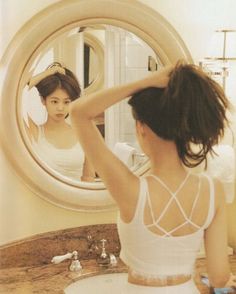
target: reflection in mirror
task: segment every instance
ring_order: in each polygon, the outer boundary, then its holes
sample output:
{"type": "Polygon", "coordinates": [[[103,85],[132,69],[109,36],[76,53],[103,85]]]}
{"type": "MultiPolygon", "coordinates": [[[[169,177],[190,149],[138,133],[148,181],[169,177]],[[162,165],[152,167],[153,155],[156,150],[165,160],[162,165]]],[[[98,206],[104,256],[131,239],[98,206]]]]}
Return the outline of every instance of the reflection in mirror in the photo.
{"type": "Polygon", "coordinates": [[[25,125],[27,133],[34,149],[43,161],[62,175],[76,179],[81,179],[87,181],[93,181],[95,173],[85,157],[77,138],[71,126],[67,121],[70,103],[80,97],[81,89],[79,84],[74,74],[68,69],[57,62],[54,62],[44,71],[31,78],[29,82],[29,90],[34,86],[37,90],[40,98],[40,102],[45,110],[45,122],[41,124],[35,123],[33,119],[27,114],[27,121],[25,125]]]}
{"type": "MultiPolygon", "coordinates": [[[[154,51],[142,40],[132,33],[123,29],[109,25],[90,26],[71,29],[57,37],[47,47],[32,63],[30,73],[32,78],[42,72],[53,62],[59,62],[72,71],[78,79],[82,92],[87,93],[103,88],[121,84],[144,77],[150,71],[156,70],[161,64],[154,51]]],[[[63,180],[72,180],[78,183],[82,180],[92,181],[94,177],[97,182],[100,181],[85,157],[75,137],[71,128],[67,109],[63,114],[54,107],[54,120],[49,116],[50,106],[62,103],[66,106],[72,98],[68,92],[57,88],[43,99],[40,90],[33,87],[26,86],[23,91],[22,102],[22,113],[26,128],[26,132],[30,137],[31,147],[39,163],[43,163],[47,170],[63,180]],[[55,123],[55,119],[59,119],[61,114],[61,129],[48,128],[49,123],[55,123]],[[43,140],[40,147],[36,142],[40,135],[43,140]]],[[[142,152],[137,143],[135,125],[130,109],[126,101],[122,101],[97,117],[96,123],[107,144],[125,164],[135,171],[148,160],[142,152]]]]}
{"type": "Polygon", "coordinates": [[[90,46],[86,43],[84,43],[84,88],[86,88],[90,86],[95,80],[97,75],[98,75],[99,67],[98,60],[95,52],[92,46],[90,46]]]}

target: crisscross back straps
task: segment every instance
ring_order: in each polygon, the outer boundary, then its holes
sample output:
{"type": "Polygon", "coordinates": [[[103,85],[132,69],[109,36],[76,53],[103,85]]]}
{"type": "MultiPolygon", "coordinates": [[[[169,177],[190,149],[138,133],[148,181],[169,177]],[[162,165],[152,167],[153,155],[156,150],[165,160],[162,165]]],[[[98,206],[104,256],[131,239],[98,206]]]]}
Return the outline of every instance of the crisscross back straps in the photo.
{"type": "Polygon", "coordinates": [[[190,173],[187,173],[186,177],[184,179],[180,184],[176,191],[174,192],[158,177],[154,175],[150,175],[150,178],[151,177],[158,181],[167,191],[171,196],[164,208],[157,219],[155,219],[155,218],[149,192],[147,189],[147,200],[152,220],[152,223],[145,226],[150,227],[154,226],[164,233],[163,237],[164,236],[172,236],[173,233],[188,223],[198,229],[200,228],[200,226],[194,223],[192,220],[193,213],[200,194],[201,180],[199,176],[199,179],[198,184],[197,193],[192,206],[189,217],[188,217],[183,208],[177,197],[176,197],[179,192],[183,187],[187,181],[189,177],[190,173]],[[168,209],[173,201],[176,203],[184,219],[183,223],[177,226],[173,229],[169,231],[165,230],[159,223],[166,213],[168,209]]]}

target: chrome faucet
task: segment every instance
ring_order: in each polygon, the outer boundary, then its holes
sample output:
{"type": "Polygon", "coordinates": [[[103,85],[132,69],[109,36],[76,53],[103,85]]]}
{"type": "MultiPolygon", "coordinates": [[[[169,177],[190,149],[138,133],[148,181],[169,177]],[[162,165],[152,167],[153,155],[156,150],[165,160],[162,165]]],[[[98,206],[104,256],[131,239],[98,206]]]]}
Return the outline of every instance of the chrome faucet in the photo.
{"type": "Polygon", "coordinates": [[[69,267],[70,271],[77,272],[81,270],[82,268],[82,267],[79,260],[78,259],[78,252],[76,251],[71,252],[73,253],[68,253],[64,255],[54,256],[51,261],[52,263],[56,264],[60,263],[65,260],[69,259],[73,259],[69,267]]]}
{"type": "MultiPolygon", "coordinates": [[[[82,267],[79,260],[78,259],[78,252],[76,251],[71,252],[73,253],[68,253],[64,255],[54,256],[51,261],[52,263],[57,264],[63,262],[63,261],[68,259],[72,259],[69,269],[76,272],[81,271],[82,267]]],[[[105,239],[100,240],[100,241],[102,245],[101,247],[102,251],[100,255],[98,256],[96,260],[98,265],[101,266],[114,266],[117,264],[117,260],[115,255],[111,253],[107,253],[106,250],[105,245],[108,241],[105,239]]],[[[98,242],[93,239],[91,235],[88,235],[86,238],[88,246],[88,252],[89,254],[96,253],[96,256],[99,249],[98,242]]]]}
{"type": "Polygon", "coordinates": [[[97,264],[100,266],[115,266],[117,264],[117,260],[114,254],[110,253],[108,254],[106,251],[105,245],[107,241],[106,239],[102,239],[101,241],[102,245],[102,251],[100,255],[97,259],[97,264]]]}

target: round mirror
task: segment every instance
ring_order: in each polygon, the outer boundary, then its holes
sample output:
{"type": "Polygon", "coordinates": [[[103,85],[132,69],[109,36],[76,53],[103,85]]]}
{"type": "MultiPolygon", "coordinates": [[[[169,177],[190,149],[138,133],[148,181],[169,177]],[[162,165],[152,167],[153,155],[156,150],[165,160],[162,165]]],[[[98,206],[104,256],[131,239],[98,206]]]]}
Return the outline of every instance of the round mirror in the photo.
{"type": "MultiPolygon", "coordinates": [[[[55,204],[66,208],[80,210],[101,210],[115,208],[114,203],[101,181],[96,176],[94,182],[81,181],[81,175],[77,171],[72,175],[57,168],[52,161],[47,160],[32,143],[27,133],[29,118],[38,126],[43,126],[47,120],[47,114],[38,93],[35,88],[29,89],[27,85],[30,79],[37,74],[45,70],[49,64],[56,61],[61,63],[71,70],[78,78],[83,91],[88,93],[104,87],[108,87],[135,80],[142,77],[164,65],[174,62],[180,58],[191,60],[191,56],[176,32],[160,15],[135,0],[131,5],[129,1],[93,0],[91,1],[71,1],[61,2],[49,7],[29,21],[16,36],[2,60],[2,78],[1,123],[1,132],[4,149],[15,170],[30,188],[41,197],[55,204]]],[[[97,119],[97,125],[102,133],[107,144],[136,174],[141,175],[148,170],[148,161],[138,146],[135,137],[134,123],[129,107],[125,101],[110,108],[97,119]]],[[[69,117],[66,122],[70,126],[69,117]]]]}

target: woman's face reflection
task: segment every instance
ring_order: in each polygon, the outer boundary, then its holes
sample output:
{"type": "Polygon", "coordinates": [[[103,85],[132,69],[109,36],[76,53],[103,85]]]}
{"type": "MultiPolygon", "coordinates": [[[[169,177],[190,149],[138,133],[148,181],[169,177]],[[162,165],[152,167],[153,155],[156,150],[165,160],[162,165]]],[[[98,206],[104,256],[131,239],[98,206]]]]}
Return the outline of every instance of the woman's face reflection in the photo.
{"type": "Polygon", "coordinates": [[[46,108],[48,116],[48,120],[53,120],[51,121],[59,122],[65,119],[67,116],[69,112],[69,106],[71,102],[71,100],[68,94],[64,89],[58,88],[52,93],[48,96],[44,98],[40,98],[43,104],[46,108]]]}

